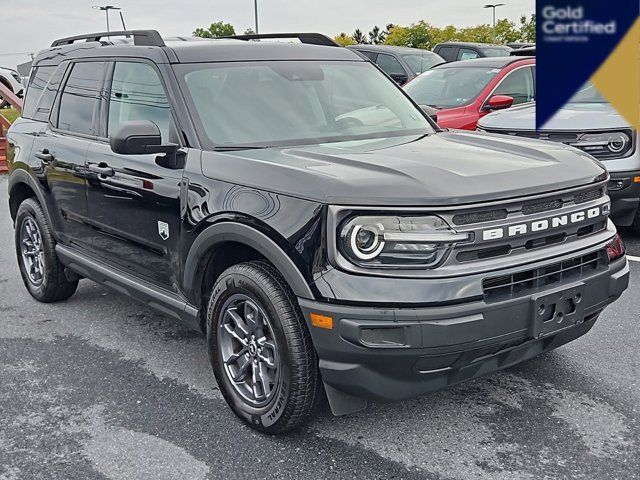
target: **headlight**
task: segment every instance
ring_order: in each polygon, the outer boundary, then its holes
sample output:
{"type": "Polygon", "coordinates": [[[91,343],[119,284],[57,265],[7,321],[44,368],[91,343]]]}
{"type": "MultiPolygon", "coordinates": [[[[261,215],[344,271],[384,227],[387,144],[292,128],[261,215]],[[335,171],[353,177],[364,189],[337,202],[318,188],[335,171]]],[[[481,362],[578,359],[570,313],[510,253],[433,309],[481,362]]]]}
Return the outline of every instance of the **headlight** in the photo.
{"type": "Polygon", "coordinates": [[[577,141],[571,143],[571,145],[580,149],[602,160],[618,158],[622,158],[628,155],[633,147],[632,135],[630,131],[618,131],[616,132],[590,133],[586,133],[579,136],[577,141]]]}
{"type": "Polygon", "coordinates": [[[339,228],[338,237],[338,246],[341,253],[353,263],[359,266],[369,268],[435,268],[443,262],[454,244],[469,240],[469,234],[459,234],[452,230],[446,222],[437,216],[357,216],[346,219],[339,228]]]}

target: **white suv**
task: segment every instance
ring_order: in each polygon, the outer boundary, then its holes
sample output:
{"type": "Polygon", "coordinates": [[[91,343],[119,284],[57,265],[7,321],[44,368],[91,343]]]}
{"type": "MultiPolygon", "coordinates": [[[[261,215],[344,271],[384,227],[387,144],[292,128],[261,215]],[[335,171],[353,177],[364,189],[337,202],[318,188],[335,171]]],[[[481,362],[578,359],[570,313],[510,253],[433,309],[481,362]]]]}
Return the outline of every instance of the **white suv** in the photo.
{"type": "MultiPolygon", "coordinates": [[[[21,78],[17,71],[8,68],[0,67],[0,82],[11,89],[18,97],[22,97],[24,92],[24,88],[22,83],[21,78]]],[[[8,101],[7,101],[0,96],[0,108],[4,108],[8,105],[8,101]]]]}

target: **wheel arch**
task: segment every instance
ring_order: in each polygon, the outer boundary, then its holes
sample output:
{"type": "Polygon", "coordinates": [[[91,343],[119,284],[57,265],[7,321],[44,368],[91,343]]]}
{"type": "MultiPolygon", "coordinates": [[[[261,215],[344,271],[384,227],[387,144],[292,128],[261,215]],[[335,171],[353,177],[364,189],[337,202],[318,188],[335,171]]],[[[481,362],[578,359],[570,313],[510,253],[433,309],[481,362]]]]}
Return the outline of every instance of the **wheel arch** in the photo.
{"type": "Polygon", "coordinates": [[[15,170],[10,174],[8,187],[9,195],[10,214],[13,221],[14,220],[20,204],[27,198],[35,197],[42,207],[46,218],[51,226],[51,220],[46,203],[38,186],[36,181],[24,170],[15,170]]]}
{"type": "Polygon", "coordinates": [[[210,226],[203,230],[198,236],[189,250],[184,266],[183,280],[184,290],[190,298],[197,298],[199,285],[202,284],[204,272],[202,267],[209,254],[222,244],[235,243],[243,245],[255,251],[271,263],[283,276],[296,296],[313,300],[313,294],[303,275],[293,261],[277,243],[265,234],[254,228],[244,224],[227,221],[223,221],[210,226]]]}

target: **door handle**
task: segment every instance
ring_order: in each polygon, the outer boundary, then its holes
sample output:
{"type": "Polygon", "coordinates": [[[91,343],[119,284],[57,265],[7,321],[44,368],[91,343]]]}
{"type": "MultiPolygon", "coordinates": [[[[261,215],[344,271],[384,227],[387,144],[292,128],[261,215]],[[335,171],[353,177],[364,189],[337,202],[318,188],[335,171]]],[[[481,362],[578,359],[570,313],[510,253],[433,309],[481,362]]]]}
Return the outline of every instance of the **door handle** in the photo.
{"type": "Polygon", "coordinates": [[[55,157],[50,153],[48,149],[44,149],[40,152],[35,153],[35,157],[39,159],[44,163],[48,163],[53,161],[55,157]]]}
{"type": "Polygon", "coordinates": [[[114,169],[110,167],[104,162],[100,162],[99,164],[91,163],[88,164],[88,169],[89,171],[103,176],[110,177],[115,175],[114,169]]]}

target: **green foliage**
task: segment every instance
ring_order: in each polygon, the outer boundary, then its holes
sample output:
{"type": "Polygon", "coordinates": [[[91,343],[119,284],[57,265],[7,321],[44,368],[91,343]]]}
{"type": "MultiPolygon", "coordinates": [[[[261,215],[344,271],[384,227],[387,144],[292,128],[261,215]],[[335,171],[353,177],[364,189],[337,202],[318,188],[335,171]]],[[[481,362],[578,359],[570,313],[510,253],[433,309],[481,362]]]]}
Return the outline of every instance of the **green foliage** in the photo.
{"type": "Polygon", "coordinates": [[[379,27],[377,25],[373,27],[373,29],[368,33],[369,39],[368,43],[373,44],[383,44],[387,35],[387,32],[383,31],[381,31],[379,27]]]}
{"type": "Polygon", "coordinates": [[[354,40],[357,44],[363,44],[367,43],[367,40],[363,33],[360,29],[356,29],[353,35],[352,36],[354,40]]]}
{"type": "Polygon", "coordinates": [[[192,34],[197,37],[208,38],[213,38],[226,36],[235,35],[235,30],[234,26],[229,23],[225,23],[221,21],[213,23],[207,28],[197,28],[192,34]]]}
{"type": "Polygon", "coordinates": [[[353,45],[357,44],[357,43],[353,37],[343,32],[336,36],[334,39],[339,45],[344,46],[353,45]]]}
{"type": "Polygon", "coordinates": [[[536,41],[536,15],[532,13],[528,19],[526,15],[522,15],[520,19],[520,27],[519,31],[520,35],[520,41],[524,42],[535,43],[536,41]]]}
{"type": "Polygon", "coordinates": [[[20,113],[16,110],[12,108],[7,108],[3,109],[0,109],[0,114],[4,116],[10,123],[12,123],[19,117],[20,113]]]}

